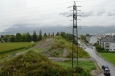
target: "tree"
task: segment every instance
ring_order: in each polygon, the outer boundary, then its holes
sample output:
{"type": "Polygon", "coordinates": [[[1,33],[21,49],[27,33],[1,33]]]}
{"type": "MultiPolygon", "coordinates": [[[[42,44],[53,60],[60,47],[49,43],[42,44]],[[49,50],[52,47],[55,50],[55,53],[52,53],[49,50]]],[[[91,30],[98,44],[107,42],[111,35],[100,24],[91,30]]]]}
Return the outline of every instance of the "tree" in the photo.
{"type": "Polygon", "coordinates": [[[11,35],[5,35],[4,38],[5,42],[10,42],[11,35]]]}
{"type": "Polygon", "coordinates": [[[27,33],[24,33],[22,36],[23,42],[26,42],[27,40],[27,33]]]}
{"type": "Polygon", "coordinates": [[[16,40],[15,36],[11,36],[10,41],[11,42],[15,42],[16,40]]]}
{"type": "Polygon", "coordinates": [[[29,42],[33,41],[32,40],[32,38],[30,34],[28,33],[27,32],[27,37],[26,41],[29,42]]]}
{"type": "Polygon", "coordinates": [[[90,35],[88,34],[86,34],[86,37],[90,35]]]}
{"type": "Polygon", "coordinates": [[[50,36],[50,33],[47,35],[50,36]]]}
{"type": "Polygon", "coordinates": [[[81,35],[80,38],[81,40],[86,41],[86,36],[85,35],[81,35]]]}
{"type": "Polygon", "coordinates": [[[58,31],[56,34],[56,36],[59,36],[60,35],[58,31]]]}
{"type": "Polygon", "coordinates": [[[33,37],[33,41],[36,42],[37,42],[37,36],[35,31],[34,30],[33,37]]]}
{"type": "Polygon", "coordinates": [[[20,33],[16,33],[16,42],[21,42],[22,40],[22,35],[20,33]]]}
{"type": "Polygon", "coordinates": [[[66,33],[65,32],[61,32],[61,36],[65,38],[66,38],[66,33]]]}
{"type": "Polygon", "coordinates": [[[30,34],[29,33],[25,33],[22,35],[23,41],[24,42],[31,42],[32,40],[32,38],[30,34]]]}
{"type": "Polygon", "coordinates": [[[44,33],[44,37],[47,37],[47,35],[48,34],[44,33]]]}
{"type": "Polygon", "coordinates": [[[53,31],[52,36],[54,36],[54,32],[53,31]]]}
{"type": "Polygon", "coordinates": [[[4,38],[4,35],[1,35],[1,38],[4,38]]]}
{"type": "Polygon", "coordinates": [[[38,41],[42,40],[42,31],[40,30],[39,34],[38,41]]]}

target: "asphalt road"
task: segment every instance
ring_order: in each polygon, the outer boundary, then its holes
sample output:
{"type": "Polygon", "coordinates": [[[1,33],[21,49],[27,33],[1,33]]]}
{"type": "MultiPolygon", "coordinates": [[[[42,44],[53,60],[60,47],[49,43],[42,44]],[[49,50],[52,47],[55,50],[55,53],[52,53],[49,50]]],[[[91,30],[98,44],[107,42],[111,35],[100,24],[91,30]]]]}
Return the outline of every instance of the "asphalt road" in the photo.
{"type": "Polygon", "coordinates": [[[86,53],[87,51],[93,59],[97,62],[100,67],[103,65],[105,65],[109,67],[111,76],[115,76],[115,65],[114,65],[109,62],[105,60],[100,56],[98,54],[97,55],[94,47],[93,49],[90,47],[84,46],[86,47],[85,51],[86,49],[86,53]]]}

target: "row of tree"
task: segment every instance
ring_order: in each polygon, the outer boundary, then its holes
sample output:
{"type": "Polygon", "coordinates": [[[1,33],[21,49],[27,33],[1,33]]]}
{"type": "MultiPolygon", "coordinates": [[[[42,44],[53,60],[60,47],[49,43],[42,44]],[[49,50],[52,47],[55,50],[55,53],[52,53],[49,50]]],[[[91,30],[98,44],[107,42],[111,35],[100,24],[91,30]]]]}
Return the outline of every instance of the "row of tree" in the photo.
{"type": "Polygon", "coordinates": [[[76,45],[75,36],[73,35],[68,33],[62,32],[57,32],[55,35],[53,31],[52,35],[51,33],[46,34],[48,33],[46,33],[42,34],[42,32],[40,29],[39,34],[38,36],[34,30],[34,32],[31,36],[29,33],[25,33],[21,34],[22,33],[16,33],[16,35],[1,35],[0,41],[3,42],[29,42],[33,41],[36,42],[41,40],[45,37],[56,36],[61,36],[66,39],[70,41],[75,40],[73,41],[76,45]]]}
{"type": "Polygon", "coordinates": [[[35,31],[34,31],[33,35],[28,34],[30,33],[26,33],[20,34],[22,33],[16,33],[16,35],[1,35],[0,41],[3,42],[29,42],[33,41],[36,42],[42,40],[42,34],[41,29],[38,36],[35,31]]]}

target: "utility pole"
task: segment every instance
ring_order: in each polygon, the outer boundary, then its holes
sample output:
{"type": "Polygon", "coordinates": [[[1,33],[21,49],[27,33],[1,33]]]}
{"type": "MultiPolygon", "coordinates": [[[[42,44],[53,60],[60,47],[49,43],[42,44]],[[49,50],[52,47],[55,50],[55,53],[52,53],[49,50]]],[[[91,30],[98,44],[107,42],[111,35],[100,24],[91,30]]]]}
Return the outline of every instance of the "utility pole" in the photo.
{"type": "MultiPolygon", "coordinates": [[[[81,11],[76,9],[78,8],[76,7],[82,7],[80,6],[76,6],[76,2],[75,1],[72,7],[73,7],[73,22],[72,31],[73,35],[72,46],[72,69],[73,67],[73,52],[74,48],[73,50],[74,37],[76,37],[77,45],[76,43],[77,47],[77,67],[78,65],[78,32],[77,19],[78,21],[77,16],[81,16],[79,15],[77,15],[77,11],[81,11]]],[[[70,8],[69,6],[68,8],[70,8]]],[[[68,15],[67,17],[69,17],[68,15]]],[[[79,18],[79,20],[80,20],[80,19],[79,18]]]]}
{"type": "MultiPolygon", "coordinates": [[[[73,37],[75,35],[77,43],[76,46],[77,44],[77,67],[78,65],[78,30],[77,19],[78,21],[77,15],[78,17],[77,13],[78,9],[77,11],[77,7],[81,7],[80,6],[76,6],[76,2],[74,2],[73,9],[73,37]]],[[[72,58],[72,68],[73,66],[73,57],[72,58]]],[[[74,40],[73,38],[73,42],[74,44],[74,40]]],[[[73,51],[72,49],[72,54],[73,52],[73,51]]],[[[73,46],[71,47],[73,48],[73,46]]],[[[73,54],[71,55],[73,56],[73,54]]]]}

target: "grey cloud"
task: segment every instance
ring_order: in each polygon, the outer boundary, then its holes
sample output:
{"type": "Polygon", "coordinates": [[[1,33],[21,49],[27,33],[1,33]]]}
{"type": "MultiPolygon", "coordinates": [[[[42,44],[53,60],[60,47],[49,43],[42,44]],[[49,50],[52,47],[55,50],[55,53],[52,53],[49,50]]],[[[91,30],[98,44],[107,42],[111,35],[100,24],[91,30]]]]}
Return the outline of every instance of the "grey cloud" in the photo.
{"type": "MultiPolygon", "coordinates": [[[[78,12],[78,15],[81,15],[81,17],[88,17],[93,15],[93,11],[89,11],[91,12],[78,12]]],[[[72,13],[64,12],[66,13],[61,13],[58,15],[67,16],[72,16],[74,14],[72,13]]]]}
{"type": "Polygon", "coordinates": [[[65,13],[61,13],[58,15],[66,16],[70,13],[67,12],[63,12],[65,13]]]}
{"type": "Polygon", "coordinates": [[[106,13],[105,11],[98,11],[97,14],[97,16],[100,16],[106,13]]]}
{"type": "Polygon", "coordinates": [[[108,12],[107,15],[110,16],[115,16],[115,14],[111,13],[113,12],[108,12]]]}
{"type": "Polygon", "coordinates": [[[80,15],[82,16],[80,17],[88,17],[93,15],[93,11],[89,11],[91,12],[81,12],[77,14],[80,15]]]}

